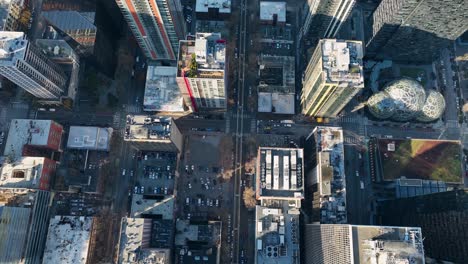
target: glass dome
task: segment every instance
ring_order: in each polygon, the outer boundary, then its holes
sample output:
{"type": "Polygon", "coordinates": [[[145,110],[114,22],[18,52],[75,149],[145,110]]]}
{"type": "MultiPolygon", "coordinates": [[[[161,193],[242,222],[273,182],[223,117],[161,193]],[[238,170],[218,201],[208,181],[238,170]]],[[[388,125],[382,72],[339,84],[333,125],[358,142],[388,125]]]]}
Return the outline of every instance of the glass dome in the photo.
{"type": "Polygon", "coordinates": [[[393,100],[389,96],[386,92],[380,92],[373,95],[368,99],[367,104],[369,110],[374,117],[381,119],[385,119],[389,118],[394,114],[395,110],[395,105],[393,100]]]}
{"type": "Polygon", "coordinates": [[[419,114],[416,118],[418,121],[425,122],[430,122],[439,119],[442,115],[445,109],[446,103],[445,105],[445,100],[442,94],[434,90],[430,90],[427,92],[427,97],[424,105],[419,114]]]}
{"type": "Polygon", "coordinates": [[[395,107],[395,111],[391,118],[397,121],[407,121],[415,117],[423,107],[425,102],[426,95],[424,89],[417,81],[411,79],[405,78],[400,79],[390,83],[383,89],[390,97],[394,101],[395,107]]]}

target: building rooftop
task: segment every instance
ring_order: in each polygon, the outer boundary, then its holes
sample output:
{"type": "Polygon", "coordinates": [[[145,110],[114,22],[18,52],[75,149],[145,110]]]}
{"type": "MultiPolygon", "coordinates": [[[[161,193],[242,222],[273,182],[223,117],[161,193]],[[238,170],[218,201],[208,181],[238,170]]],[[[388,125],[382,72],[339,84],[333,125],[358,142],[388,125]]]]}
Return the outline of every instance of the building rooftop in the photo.
{"type": "Polygon", "coordinates": [[[46,11],[41,13],[47,21],[56,27],[65,32],[73,30],[87,30],[96,31],[97,27],[94,24],[94,12],[88,12],[82,13],[75,11],[46,11]]]}
{"type": "Polygon", "coordinates": [[[28,234],[29,219],[31,215],[31,208],[26,208],[14,207],[0,206],[0,233],[2,236],[2,243],[0,243],[0,252],[4,252],[0,256],[0,263],[16,263],[23,258],[22,251],[27,240],[28,234]],[[9,254],[5,254],[5,252],[10,252],[9,254]]]}
{"type": "Polygon", "coordinates": [[[108,151],[110,147],[110,140],[112,135],[113,129],[111,128],[105,128],[86,126],[71,126],[69,130],[69,135],[67,143],[67,148],[75,149],[96,150],[108,151]]]}
{"type": "MultiPolygon", "coordinates": [[[[153,232],[152,229],[148,229],[149,226],[154,225],[154,222],[160,222],[165,220],[156,220],[140,218],[123,218],[122,223],[122,231],[120,245],[120,257],[122,261],[118,263],[127,264],[147,263],[156,264],[170,264],[171,254],[169,247],[165,248],[155,248],[150,244],[149,246],[145,240],[149,235],[153,236],[153,232]]],[[[169,221],[171,225],[167,230],[166,228],[165,233],[169,233],[172,235],[172,221],[169,221]]],[[[160,232],[159,235],[164,235],[158,239],[168,239],[165,235],[160,232]]],[[[165,244],[170,244],[172,237],[165,244]]]]}
{"type": "Polygon", "coordinates": [[[295,114],[295,93],[280,93],[258,92],[258,112],[265,112],[270,113],[270,112],[278,114],[295,114]]]}
{"type": "Polygon", "coordinates": [[[143,106],[145,111],[174,112],[184,112],[183,99],[176,81],[177,67],[157,66],[149,65],[147,69],[146,82],[143,106]]]}
{"type": "Polygon", "coordinates": [[[176,229],[175,246],[185,246],[189,245],[191,241],[205,242],[205,245],[208,247],[220,245],[221,241],[221,229],[222,225],[220,221],[210,221],[206,222],[192,223],[188,220],[177,219],[176,225],[176,229]]]}
{"type": "Polygon", "coordinates": [[[80,263],[84,264],[87,263],[87,259],[93,219],[92,217],[59,216],[54,216],[50,221],[43,261],[43,263],[60,263],[65,264],[80,263]]]}
{"type": "Polygon", "coordinates": [[[327,82],[350,83],[354,86],[363,86],[364,84],[363,64],[362,60],[363,56],[363,51],[362,42],[358,41],[352,41],[348,40],[344,41],[333,39],[324,39],[320,41],[321,49],[323,71],[324,71],[327,82]]]}
{"type": "Polygon", "coordinates": [[[170,117],[154,117],[143,115],[137,115],[133,116],[127,116],[127,125],[126,129],[125,140],[138,141],[159,141],[161,140],[166,141],[171,139],[171,134],[172,122],[170,117]]]}
{"type": "Polygon", "coordinates": [[[179,46],[178,69],[177,77],[197,78],[224,79],[226,41],[221,38],[221,33],[197,33],[194,40],[181,40],[179,46]],[[190,66],[196,62],[196,66],[190,66]]]}
{"type": "Polygon", "coordinates": [[[318,190],[320,198],[321,223],[347,223],[346,204],[346,182],[344,166],[344,150],[343,131],[341,127],[319,127],[315,128],[311,135],[315,138],[317,157],[316,178],[311,181],[318,183],[318,190]]]}
{"type": "Polygon", "coordinates": [[[285,23],[286,21],[286,2],[261,1],[260,4],[260,20],[267,21],[271,21],[275,20],[274,17],[276,17],[276,21],[279,22],[285,23]]]}
{"type": "Polygon", "coordinates": [[[161,215],[162,219],[169,220],[174,218],[174,204],[175,200],[173,195],[165,197],[160,195],[149,195],[133,194],[132,198],[131,215],[133,217],[143,217],[146,215],[161,215]]]}
{"type": "Polygon", "coordinates": [[[378,226],[358,226],[352,225],[350,231],[352,234],[352,244],[355,245],[357,250],[354,250],[354,263],[361,263],[365,264],[380,263],[386,264],[395,263],[404,263],[425,264],[423,245],[423,238],[420,227],[400,227],[378,226]]]}
{"type": "Polygon", "coordinates": [[[261,147],[258,150],[257,165],[257,172],[259,172],[259,177],[257,177],[257,199],[269,198],[286,199],[302,199],[304,196],[303,154],[304,156],[303,149],[287,148],[277,148],[261,147]]]}
{"type": "Polygon", "coordinates": [[[461,153],[462,147],[460,141],[421,139],[377,139],[377,153],[379,158],[375,160],[381,164],[376,168],[381,168],[379,180],[390,181],[402,178],[428,180],[443,181],[449,183],[462,183],[463,181],[461,166],[461,153]]]}
{"type": "Polygon", "coordinates": [[[291,207],[288,201],[278,201],[270,201],[270,204],[263,204],[260,206],[256,206],[255,213],[256,217],[255,230],[256,247],[255,254],[256,259],[255,263],[260,264],[266,263],[285,264],[300,264],[300,235],[299,220],[300,212],[298,208],[291,207]]]}
{"type": "Polygon", "coordinates": [[[0,162],[0,186],[4,187],[27,188],[38,188],[40,184],[40,180],[44,166],[44,162],[48,159],[41,157],[21,157],[20,159],[12,163],[4,162],[2,165],[0,162]]]}
{"type": "Polygon", "coordinates": [[[18,0],[0,0],[0,30],[4,30],[7,17],[8,17],[10,5],[12,3],[20,1],[18,0]]]}
{"type": "Polygon", "coordinates": [[[197,0],[196,3],[195,11],[198,12],[202,13],[207,13],[209,9],[218,9],[220,14],[221,13],[230,13],[231,11],[231,0],[197,0]]]}
{"type": "Polygon", "coordinates": [[[52,60],[58,63],[63,63],[78,62],[79,58],[72,48],[68,45],[66,41],[61,39],[36,39],[36,47],[37,47],[52,60]]]}
{"type": "Polygon", "coordinates": [[[28,41],[24,32],[0,31],[0,66],[12,66],[16,64],[16,61],[24,58],[26,49],[28,45],[28,41]]]}
{"type": "MultiPolygon", "coordinates": [[[[27,144],[30,145],[42,147],[49,147],[48,143],[52,126],[62,126],[51,120],[44,120],[22,119],[13,119],[10,124],[10,127],[7,140],[5,144],[4,155],[9,156],[14,160],[19,159],[22,155],[23,150],[23,146],[27,144]]],[[[58,147],[54,150],[58,150],[59,146],[58,147]]]]}

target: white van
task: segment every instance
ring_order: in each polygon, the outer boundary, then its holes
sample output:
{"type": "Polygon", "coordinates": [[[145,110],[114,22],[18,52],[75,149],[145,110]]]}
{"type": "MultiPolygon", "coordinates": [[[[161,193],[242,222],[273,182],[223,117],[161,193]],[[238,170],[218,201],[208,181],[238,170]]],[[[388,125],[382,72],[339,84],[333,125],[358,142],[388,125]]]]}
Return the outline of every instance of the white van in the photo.
{"type": "Polygon", "coordinates": [[[188,196],[186,199],[186,205],[189,205],[190,203],[190,199],[188,196]]]}

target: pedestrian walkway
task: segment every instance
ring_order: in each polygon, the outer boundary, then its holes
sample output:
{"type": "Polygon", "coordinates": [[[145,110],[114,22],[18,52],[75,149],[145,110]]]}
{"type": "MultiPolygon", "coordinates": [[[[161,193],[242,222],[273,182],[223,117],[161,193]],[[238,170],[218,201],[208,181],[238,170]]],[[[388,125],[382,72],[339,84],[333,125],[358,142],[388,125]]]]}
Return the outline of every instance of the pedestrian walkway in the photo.
{"type": "Polygon", "coordinates": [[[446,124],[447,128],[459,128],[460,126],[459,122],[456,120],[447,120],[446,124]]]}
{"type": "Polygon", "coordinates": [[[362,144],[362,143],[361,139],[356,137],[350,136],[344,136],[344,143],[347,145],[355,145],[362,144]]]}
{"type": "Polygon", "coordinates": [[[254,118],[252,118],[251,121],[251,126],[250,133],[252,134],[256,134],[257,130],[257,120],[254,118]]]}
{"type": "Polygon", "coordinates": [[[116,112],[113,116],[113,127],[117,129],[120,128],[121,119],[120,112],[116,112]]]}
{"type": "Polygon", "coordinates": [[[230,133],[230,127],[231,119],[230,117],[226,117],[226,128],[225,130],[227,134],[230,133]]]}
{"type": "Polygon", "coordinates": [[[137,105],[127,105],[126,108],[127,113],[135,114],[143,112],[142,111],[142,110],[141,106],[137,105]]]}

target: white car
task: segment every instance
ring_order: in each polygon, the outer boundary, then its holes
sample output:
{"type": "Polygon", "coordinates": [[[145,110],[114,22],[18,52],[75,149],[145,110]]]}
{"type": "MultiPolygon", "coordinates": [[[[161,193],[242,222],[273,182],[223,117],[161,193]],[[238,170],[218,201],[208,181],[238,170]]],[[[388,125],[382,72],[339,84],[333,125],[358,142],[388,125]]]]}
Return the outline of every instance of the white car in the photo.
{"type": "Polygon", "coordinates": [[[144,186],[141,186],[141,192],[143,195],[144,191],[144,186]]]}
{"type": "Polygon", "coordinates": [[[136,185],[134,188],[134,193],[137,194],[138,192],[138,188],[136,185]]]}
{"type": "Polygon", "coordinates": [[[124,168],[122,171],[122,176],[125,176],[126,172],[126,170],[124,168]]]}
{"type": "Polygon", "coordinates": [[[189,189],[193,188],[192,187],[191,183],[189,183],[188,186],[189,189]]]}
{"type": "Polygon", "coordinates": [[[132,171],[131,169],[130,176],[133,177],[134,173],[133,169],[132,171]]]}

